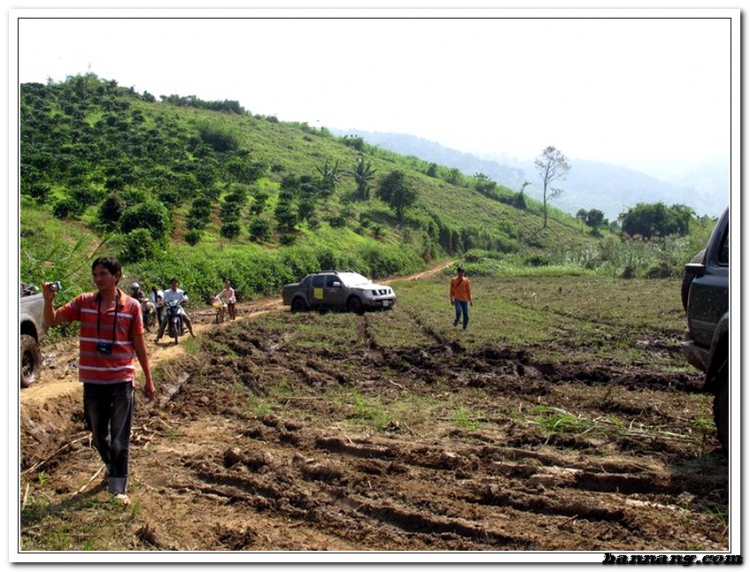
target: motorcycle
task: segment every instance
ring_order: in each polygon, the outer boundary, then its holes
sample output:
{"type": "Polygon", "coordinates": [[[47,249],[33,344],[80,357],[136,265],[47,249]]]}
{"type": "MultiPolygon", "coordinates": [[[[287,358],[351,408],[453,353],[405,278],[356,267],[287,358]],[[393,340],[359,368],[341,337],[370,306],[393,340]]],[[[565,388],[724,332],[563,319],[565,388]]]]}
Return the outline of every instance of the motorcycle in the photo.
{"type": "Polygon", "coordinates": [[[216,314],[215,318],[216,320],[216,324],[220,324],[224,321],[227,309],[227,304],[222,302],[218,299],[215,298],[212,302],[212,306],[216,309],[216,314]]]}
{"type": "Polygon", "coordinates": [[[168,321],[167,325],[168,331],[168,335],[170,338],[174,338],[175,343],[178,343],[179,336],[183,335],[184,332],[183,327],[183,322],[181,314],[181,305],[177,300],[173,300],[166,305],[166,318],[168,321]]]}

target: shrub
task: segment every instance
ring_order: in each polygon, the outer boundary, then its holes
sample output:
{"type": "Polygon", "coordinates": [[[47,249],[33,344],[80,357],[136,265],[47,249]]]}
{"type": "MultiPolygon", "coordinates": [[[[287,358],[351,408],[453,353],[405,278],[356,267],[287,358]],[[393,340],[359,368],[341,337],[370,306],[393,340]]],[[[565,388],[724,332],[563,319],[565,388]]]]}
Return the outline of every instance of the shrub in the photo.
{"type": "Polygon", "coordinates": [[[109,230],[115,229],[126,207],[126,204],[123,198],[119,194],[113,193],[106,197],[100,206],[98,216],[100,225],[109,230]]]}
{"type": "Polygon", "coordinates": [[[346,226],[347,221],[345,215],[338,215],[327,218],[329,225],[333,228],[342,228],[346,226]]]}
{"type": "Polygon", "coordinates": [[[260,218],[256,218],[249,224],[249,231],[250,239],[256,242],[265,242],[271,240],[271,224],[269,220],[260,218]]]}
{"type": "Polygon", "coordinates": [[[165,240],[171,229],[171,225],[168,212],[166,208],[162,203],[155,201],[148,201],[133,206],[126,209],[123,213],[120,220],[120,229],[123,234],[128,234],[137,229],[147,229],[150,233],[154,241],[159,242],[165,240]]]}
{"type": "Polygon", "coordinates": [[[53,207],[53,215],[57,218],[61,219],[68,218],[77,218],[82,214],[85,207],[83,204],[70,197],[66,197],[57,201],[53,207]]]}
{"type": "Polygon", "coordinates": [[[295,234],[291,233],[285,233],[280,236],[279,240],[280,244],[285,246],[289,246],[295,243],[296,239],[297,238],[295,234]]]}
{"type": "Polygon", "coordinates": [[[514,207],[520,210],[527,210],[528,206],[527,203],[526,198],[523,191],[516,194],[512,202],[514,207]]]}
{"type": "Polygon", "coordinates": [[[551,260],[547,255],[543,254],[535,254],[524,257],[524,265],[533,267],[548,266],[551,264],[551,260]]]}
{"type": "Polygon", "coordinates": [[[22,194],[29,196],[40,204],[45,204],[50,197],[52,190],[49,184],[41,182],[37,182],[26,184],[22,181],[21,188],[22,194]]]}
{"type": "Polygon", "coordinates": [[[645,273],[645,277],[652,279],[664,278],[668,278],[679,275],[675,273],[675,268],[665,261],[661,261],[656,264],[648,268],[645,273]]]}
{"type": "Polygon", "coordinates": [[[123,237],[120,257],[123,262],[138,262],[148,258],[153,254],[155,247],[155,242],[149,230],[145,228],[138,228],[123,237]]]}
{"type": "Polygon", "coordinates": [[[197,229],[192,229],[187,232],[184,237],[186,242],[192,246],[196,245],[200,241],[202,237],[202,232],[197,229]]]}
{"type": "Polygon", "coordinates": [[[206,121],[198,125],[198,129],[201,140],[218,152],[225,152],[238,150],[240,146],[240,140],[238,136],[230,126],[219,123],[206,121]]]}
{"type": "Polygon", "coordinates": [[[233,221],[228,221],[222,224],[220,231],[221,236],[228,239],[233,239],[240,235],[241,228],[239,222],[232,220],[233,221]]]}

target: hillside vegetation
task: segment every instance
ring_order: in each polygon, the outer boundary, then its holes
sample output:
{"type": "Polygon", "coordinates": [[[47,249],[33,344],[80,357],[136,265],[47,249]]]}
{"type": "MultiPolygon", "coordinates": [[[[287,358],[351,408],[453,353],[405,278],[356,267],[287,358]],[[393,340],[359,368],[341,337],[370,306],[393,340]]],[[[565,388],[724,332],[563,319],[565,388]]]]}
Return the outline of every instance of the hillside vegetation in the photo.
{"type": "Polygon", "coordinates": [[[548,228],[543,229],[540,203],[481,177],[469,177],[459,171],[371,146],[358,137],[337,137],[327,130],[253,114],[232,100],[205,102],[194,96],[152,96],[88,74],[49,84],[30,83],[21,85],[21,279],[32,283],[60,278],[66,285],[64,299],[90,286],[90,259],[97,254],[117,255],[125,263],[126,279],[164,287],[174,275],[194,298],[210,299],[226,278],[232,280],[241,299],[271,293],[308,272],[330,268],[348,268],[376,278],[406,274],[448,257],[465,260],[480,274],[508,265],[535,268],[565,265],[588,271],[604,267],[616,275],[630,264],[632,274],[643,273],[656,264],[675,271],[697,247],[683,244],[670,250],[667,261],[632,253],[625,261],[620,237],[595,233],[581,221],[552,208],[548,228]],[[381,193],[384,182],[397,172],[395,194],[381,193]]]}

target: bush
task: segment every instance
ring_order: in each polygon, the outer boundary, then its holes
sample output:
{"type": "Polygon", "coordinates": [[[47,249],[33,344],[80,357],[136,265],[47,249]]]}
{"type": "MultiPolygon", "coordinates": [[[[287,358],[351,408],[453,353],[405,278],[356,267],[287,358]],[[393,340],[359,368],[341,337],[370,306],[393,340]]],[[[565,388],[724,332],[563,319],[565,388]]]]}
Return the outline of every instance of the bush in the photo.
{"type": "Polygon", "coordinates": [[[115,229],[126,207],[126,204],[123,198],[119,194],[113,193],[106,197],[100,206],[98,218],[99,218],[99,223],[105,228],[109,230],[115,229]]]}
{"type": "Polygon", "coordinates": [[[121,261],[130,263],[141,261],[148,258],[153,254],[155,247],[155,242],[149,230],[145,228],[138,228],[123,237],[120,255],[121,261]]]}
{"type": "Polygon", "coordinates": [[[524,258],[524,265],[533,267],[548,266],[551,264],[551,260],[547,255],[543,254],[534,254],[524,258]]]}
{"type": "Polygon", "coordinates": [[[675,268],[664,261],[662,261],[652,266],[651,266],[646,270],[645,275],[646,278],[654,279],[663,278],[668,278],[680,275],[677,273],[675,273],[675,268]]]}
{"type": "Polygon", "coordinates": [[[295,243],[296,239],[297,238],[295,234],[289,233],[284,233],[280,236],[279,240],[280,244],[284,246],[289,246],[295,243]]]}
{"type": "Polygon", "coordinates": [[[240,141],[239,137],[230,126],[218,123],[205,121],[199,125],[198,129],[201,140],[218,152],[225,152],[238,150],[240,146],[240,141]]]}
{"type": "Polygon", "coordinates": [[[202,236],[202,232],[197,229],[192,229],[185,234],[185,240],[189,245],[193,246],[197,244],[201,240],[202,236]]]}
{"type": "Polygon", "coordinates": [[[235,221],[229,221],[224,223],[221,227],[220,233],[222,237],[229,239],[233,239],[239,236],[241,229],[239,222],[235,221]]]}
{"type": "Polygon", "coordinates": [[[66,197],[57,201],[53,207],[53,215],[57,218],[61,219],[68,218],[78,218],[83,212],[83,211],[86,206],[70,197],[66,197]]]}
{"type": "Polygon", "coordinates": [[[26,184],[22,181],[21,187],[23,195],[31,196],[38,204],[45,204],[50,197],[52,192],[52,190],[49,184],[41,182],[37,182],[26,184]]]}
{"type": "Polygon", "coordinates": [[[266,219],[256,218],[250,224],[248,229],[249,231],[250,239],[255,242],[268,242],[271,238],[271,225],[270,221],[266,219]]]}
{"type": "Polygon", "coordinates": [[[155,242],[161,242],[165,240],[171,229],[171,225],[168,212],[166,208],[162,203],[155,201],[149,201],[132,206],[126,209],[123,213],[120,220],[120,229],[123,234],[128,234],[137,229],[147,229],[155,242]]]}

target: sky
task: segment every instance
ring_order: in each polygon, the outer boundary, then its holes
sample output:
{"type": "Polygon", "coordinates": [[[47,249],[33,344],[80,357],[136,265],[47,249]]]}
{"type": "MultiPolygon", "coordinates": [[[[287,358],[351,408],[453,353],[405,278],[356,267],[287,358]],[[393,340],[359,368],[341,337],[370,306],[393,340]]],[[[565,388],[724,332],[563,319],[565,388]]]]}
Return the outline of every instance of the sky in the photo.
{"type": "Polygon", "coordinates": [[[237,100],[248,111],[325,128],[408,133],[466,152],[534,158],[552,144],[570,159],[588,159],[628,166],[681,163],[689,165],[717,157],[728,158],[730,152],[732,71],[730,33],[732,24],[727,11],[705,11],[687,14],[683,11],[435,10],[388,11],[302,10],[257,12],[191,11],[144,11],[87,11],[83,18],[76,11],[44,11],[18,19],[17,65],[19,82],[63,81],[67,76],[88,73],[155,95],[193,95],[204,100],[237,100]]]}

